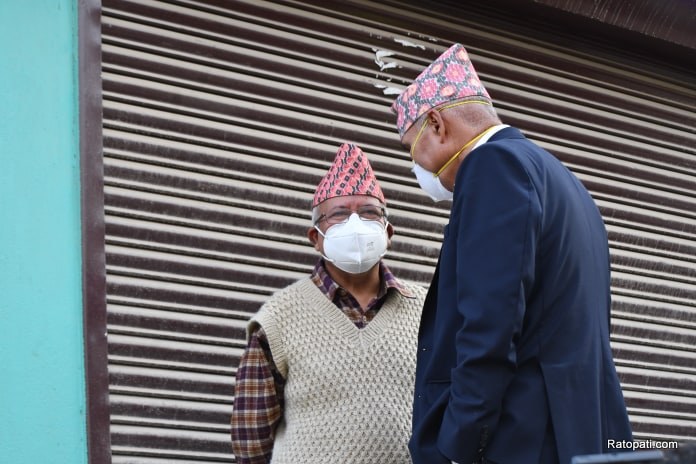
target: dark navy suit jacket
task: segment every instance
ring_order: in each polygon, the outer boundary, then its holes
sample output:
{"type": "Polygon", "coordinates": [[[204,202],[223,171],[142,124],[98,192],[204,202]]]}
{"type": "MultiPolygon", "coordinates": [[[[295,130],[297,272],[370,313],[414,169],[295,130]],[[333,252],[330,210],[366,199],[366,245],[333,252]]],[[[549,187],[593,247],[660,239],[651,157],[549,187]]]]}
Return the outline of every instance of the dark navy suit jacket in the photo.
{"type": "Polygon", "coordinates": [[[419,337],[411,451],[414,464],[471,463],[480,456],[499,464],[569,464],[572,456],[606,452],[608,439],[631,440],[631,430],[609,343],[610,317],[610,266],[607,233],[597,207],[580,181],[551,154],[525,138],[516,128],[504,128],[465,158],[457,173],[450,222],[446,227],[439,262],[424,306],[419,337]]]}

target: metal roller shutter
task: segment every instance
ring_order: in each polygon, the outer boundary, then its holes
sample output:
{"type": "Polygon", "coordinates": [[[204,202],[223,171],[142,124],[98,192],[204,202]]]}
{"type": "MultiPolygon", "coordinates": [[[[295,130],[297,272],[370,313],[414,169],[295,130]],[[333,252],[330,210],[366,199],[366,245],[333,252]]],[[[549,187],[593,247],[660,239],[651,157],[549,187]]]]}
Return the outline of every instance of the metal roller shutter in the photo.
{"type": "Polygon", "coordinates": [[[464,11],[435,2],[307,1],[148,1],[104,0],[102,18],[104,145],[108,326],[112,450],[114,463],[233,462],[229,442],[229,415],[233,400],[235,369],[244,347],[244,328],[248,318],[272,292],[307,274],[317,257],[305,239],[314,187],[329,165],[339,143],[353,140],[367,152],[383,186],[397,234],[387,263],[404,279],[427,284],[437,257],[441,230],[447,219],[446,206],[435,206],[422,194],[411,175],[407,154],[400,148],[389,111],[392,96],[453,41],[465,43],[504,120],[519,127],[565,162],[587,185],[601,208],[609,231],[613,258],[613,346],[637,438],[696,439],[696,150],[695,85],[692,75],[591,42],[572,42],[557,31],[533,30],[484,6],[464,11]]]}

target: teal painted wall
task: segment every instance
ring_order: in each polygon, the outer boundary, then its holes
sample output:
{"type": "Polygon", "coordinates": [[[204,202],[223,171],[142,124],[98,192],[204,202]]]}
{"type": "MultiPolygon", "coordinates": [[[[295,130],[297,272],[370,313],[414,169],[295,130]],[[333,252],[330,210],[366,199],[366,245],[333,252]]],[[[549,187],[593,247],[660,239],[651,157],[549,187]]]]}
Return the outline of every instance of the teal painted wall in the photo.
{"type": "Polygon", "coordinates": [[[77,0],[0,0],[0,463],[85,464],[87,459],[81,282],[81,262],[77,46],[77,0]]]}

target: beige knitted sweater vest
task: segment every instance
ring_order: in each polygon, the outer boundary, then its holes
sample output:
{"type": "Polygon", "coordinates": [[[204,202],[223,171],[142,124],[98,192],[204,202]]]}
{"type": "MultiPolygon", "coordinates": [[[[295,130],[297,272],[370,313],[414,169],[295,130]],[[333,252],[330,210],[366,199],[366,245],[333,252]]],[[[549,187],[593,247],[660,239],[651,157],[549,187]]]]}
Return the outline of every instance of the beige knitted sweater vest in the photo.
{"type": "Polygon", "coordinates": [[[272,463],[321,464],[334,463],[357,464],[402,464],[411,462],[407,446],[410,435],[418,330],[425,289],[406,284],[416,298],[407,298],[391,290],[379,313],[365,328],[359,329],[307,278],[276,293],[251,320],[250,330],[257,324],[263,327],[269,342],[274,361],[286,380],[284,417],[276,432],[273,451],[272,463]]]}

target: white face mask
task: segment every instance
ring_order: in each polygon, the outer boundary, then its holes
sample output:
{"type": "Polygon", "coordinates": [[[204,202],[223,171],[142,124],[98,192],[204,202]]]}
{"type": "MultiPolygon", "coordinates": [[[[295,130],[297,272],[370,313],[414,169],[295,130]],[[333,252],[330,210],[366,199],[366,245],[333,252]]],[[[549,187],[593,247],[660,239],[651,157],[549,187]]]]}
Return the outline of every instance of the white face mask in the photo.
{"type": "Polygon", "coordinates": [[[386,254],[388,241],[386,225],[376,221],[369,221],[361,220],[357,213],[353,213],[345,223],[331,225],[324,234],[316,225],[315,227],[324,238],[324,252],[323,257],[343,271],[353,274],[363,273],[371,269],[386,254]]]}
{"type": "Polygon", "coordinates": [[[411,171],[414,173],[421,188],[423,190],[436,202],[453,199],[453,193],[446,189],[442,184],[439,177],[415,163],[411,171]]]}

